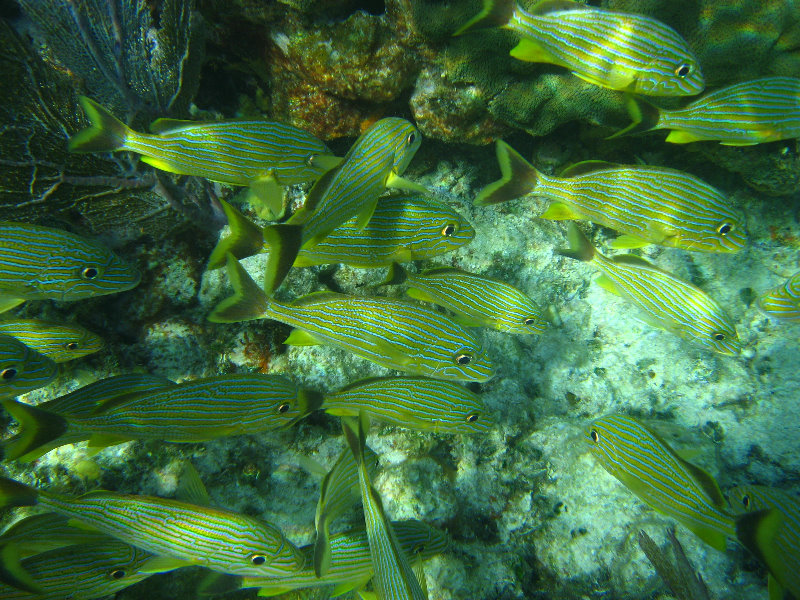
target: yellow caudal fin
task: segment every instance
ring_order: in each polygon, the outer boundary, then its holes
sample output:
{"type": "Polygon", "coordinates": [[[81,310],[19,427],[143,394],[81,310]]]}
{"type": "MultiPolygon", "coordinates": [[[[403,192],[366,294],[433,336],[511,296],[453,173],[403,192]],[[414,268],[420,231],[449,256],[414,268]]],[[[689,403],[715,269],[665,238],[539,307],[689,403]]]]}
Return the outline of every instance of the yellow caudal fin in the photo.
{"type": "Polygon", "coordinates": [[[632,95],[626,95],[625,101],[627,110],[632,121],[630,125],[606,138],[611,139],[623,136],[649,131],[657,128],[661,114],[661,109],[650,103],[642,99],[632,95]]]}
{"type": "Polygon", "coordinates": [[[484,0],[482,11],[456,30],[453,35],[458,36],[470,31],[502,27],[508,23],[514,13],[516,0],[484,0]]]}
{"type": "Polygon", "coordinates": [[[208,270],[218,269],[226,264],[226,257],[229,252],[238,260],[254,255],[262,251],[264,247],[264,237],[261,228],[244,216],[241,212],[226,201],[220,200],[221,204],[231,230],[230,235],[220,240],[213,250],[209,259],[208,270]]]}
{"type": "Polygon", "coordinates": [[[475,200],[475,204],[479,206],[498,203],[524,196],[534,191],[541,174],[517,152],[502,140],[498,140],[496,146],[496,153],[501,172],[501,179],[491,183],[481,190],[475,200]]]}
{"type": "Polygon", "coordinates": [[[79,101],[90,122],[90,126],[80,131],[69,139],[68,151],[80,153],[107,152],[123,149],[127,138],[134,132],[106,109],[86,96],[80,96],[79,101]]]}
{"type": "Polygon", "coordinates": [[[15,460],[41,449],[48,450],[56,446],[51,444],[68,430],[68,422],[61,416],[12,399],[7,399],[2,402],[4,409],[19,423],[19,432],[9,440],[3,443],[4,460],[15,460]]]}
{"type": "Polygon", "coordinates": [[[578,228],[573,222],[568,225],[568,239],[571,247],[564,249],[559,249],[557,252],[563,256],[587,262],[591,261],[594,258],[596,251],[594,247],[588,239],[578,228]]]}
{"type": "Polygon", "coordinates": [[[269,305],[269,300],[265,293],[253,280],[230,252],[227,256],[227,263],[228,273],[234,292],[232,296],[222,301],[216,306],[208,317],[210,322],[228,323],[246,321],[264,317],[269,305]]]}
{"type": "Polygon", "coordinates": [[[781,527],[783,518],[779,511],[772,509],[748,513],[737,518],[736,529],[736,536],[739,542],[752,553],[765,565],[776,582],[782,588],[786,588],[788,571],[786,561],[779,547],[774,544],[774,540],[781,527]]]}
{"type": "Polygon", "coordinates": [[[265,243],[269,248],[269,255],[265,271],[264,290],[268,296],[272,296],[281,284],[296,260],[302,244],[302,226],[284,223],[267,227],[262,231],[265,243]]]}
{"type": "Polygon", "coordinates": [[[380,285],[396,285],[404,283],[407,279],[408,274],[405,268],[401,265],[397,263],[392,263],[389,268],[386,278],[382,281],[380,285]]]}
{"type": "Polygon", "coordinates": [[[22,555],[19,550],[16,544],[11,543],[0,546],[0,581],[15,588],[37,595],[46,593],[35,579],[26,571],[21,562],[22,555]]]}

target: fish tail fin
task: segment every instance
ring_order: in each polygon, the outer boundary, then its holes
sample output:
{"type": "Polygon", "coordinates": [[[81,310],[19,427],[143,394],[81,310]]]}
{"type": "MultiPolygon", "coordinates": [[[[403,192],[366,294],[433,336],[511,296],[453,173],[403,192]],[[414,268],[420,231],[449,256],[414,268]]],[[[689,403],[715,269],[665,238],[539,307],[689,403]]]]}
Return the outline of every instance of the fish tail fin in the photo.
{"type": "Polygon", "coordinates": [[[302,225],[278,224],[267,227],[263,230],[264,243],[269,247],[269,257],[266,265],[264,287],[267,295],[271,296],[281,284],[293,265],[302,246],[302,225]]]}
{"type": "Polygon", "coordinates": [[[331,564],[331,555],[329,525],[327,515],[323,514],[319,520],[319,526],[317,530],[317,537],[315,541],[313,563],[315,573],[317,577],[322,577],[327,574],[331,564]]]}
{"type": "Polygon", "coordinates": [[[596,251],[594,247],[588,239],[573,222],[568,225],[568,239],[570,244],[569,248],[556,250],[560,255],[587,262],[591,261],[594,258],[596,251]]]}
{"type": "Polygon", "coordinates": [[[234,289],[233,295],[223,300],[216,306],[208,317],[208,321],[220,323],[231,323],[263,318],[269,306],[269,299],[261,288],[257,285],[238,261],[232,254],[227,253],[227,269],[229,278],[234,289]]]}
{"type": "Polygon", "coordinates": [[[45,592],[41,587],[25,569],[21,562],[22,555],[19,548],[14,543],[11,543],[0,546],[0,581],[15,588],[35,594],[45,594],[45,592]]]}
{"type": "Polygon", "coordinates": [[[398,263],[395,262],[390,265],[386,279],[380,285],[396,285],[401,284],[407,280],[407,276],[408,274],[405,268],[398,263]]]}
{"type": "Polygon", "coordinates": [[[542,175],[534,167],[517,152],[502,140],[498,140],[496,146],[496,153],[502,176],[499,180],[489,184],[479,193],[475,200],[475,204],[480,206],[499,203],[524,196],[534,191],[542,175]]]}
{"type": "Polygon", "coordinates": [[[516,6],[515,0],[483,0],[483,6],[482,11],[454,32],[453,36],[458,36],[470,31],[501,27],[507,24],[511,18],[516,6]]]}
{"type": "Polygon", "coordinates": [[[626,95],[625,103],[627,111],[633,122],[623,129],[607,137],[606,139],[612,139],[637,133],[649,131],[657,127],[661,112],[659,108],[647,101],[630,95],[626,95]]]}
{"type": "Polygon", "coordinates": [[[132,131],[128,126],[114,116],[105,108],[96,102],[85,96],[80,96],[79,101],[90,122],[90,126],[80,131],[70,138],[68,145],[69,151],[78,153],[109,152],[123,148],[132,131]]]}
{"type": "Polygon", "coordinates": [[[264,237],[261,228],[244,216],[241,212],[226,201],[220,200],[221,204],[231,230],[230,235],[219,241],[213,250],[209,259],[208,270],[220,268],[226,264],[226,257],[229,252],[238,260],[254,255],[261,251],[264,245],[264,237]]]}
{"type": "Polygon", "coordinates": [[[12,399],[7,399],[2,402],[4,409],[19,423],[20,431],[16,435],[2,445],[4,459],[15,460],[37,450],[57,439],[67,431],[69,422],[61,416],[12,399]]]}
{"type": "Polygon", "coordinates": [[[305,415],[320,409],[324,400],[324,394],[315,390],[305,389],[300,389],[298,393],[298,406],[302,415],[305,415]]]}
{"type": "Polygon", "coordinates": [[[39,498],[39,493],[36,489],[9,478],[0,476],[0,508],[31,506],[38,504],[39,498]]]}
{"type": "Polygon", "coordinates": [[[737,517],[736,528],[736,536],[739,542],[753,554],[766,566],[770,573],[781,586],[785,588],[787,573],[787,567],[781,553],[773,542],[782,522],[782,517],[779,511],[772,509],[752,512],[737,517]]]}

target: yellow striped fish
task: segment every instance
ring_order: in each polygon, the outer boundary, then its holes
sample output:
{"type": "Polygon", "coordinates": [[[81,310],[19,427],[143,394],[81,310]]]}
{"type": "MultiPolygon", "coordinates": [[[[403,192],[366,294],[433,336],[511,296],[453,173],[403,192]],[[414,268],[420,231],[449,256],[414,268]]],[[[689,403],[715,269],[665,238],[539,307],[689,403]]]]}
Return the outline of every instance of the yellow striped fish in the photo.
{"type": "Polygon", "coordinates": [[[413,124],[403,119],[391,117],[379,120],[363,133],[350,149],[339,166],[327,172],[310,190],[303,207],[284,224],[274,225],[261,230],[243,230],[242,234],[253,234],[252,238],[231,236],[220,241],[212,253],[210,263],[219,264],[229,252],[238,257],[237,247],[260,248],[265,242],[270,250],[266,271],[265,288],[269,296],[276,290],[295,261],[300,249],[313,247],[338,227],[352,218],[357,217],[357,227],[362,228],[367,224],[376,208],[379,196],[389,187],[425,192],[424,188],[400,177],[421,145],[421,135],[413,124]]]}
{"type": "Polygon", "coordinates": [[[103,347],[104,343],[101,337],[75,323],[66,324],[36,319],[14,319],[0,320],[0,334],[10,335],[40,353],[57,363],[69,361],[97,352],[103,347]]]}
{"type": "MultiPolygon", "coordinates": [[[[389,195],[380,199],[366,227],[360,227],[357,216],[338,227],[311,248],[301,249],[293,265],[297,267],[341,263],[364,268],[387,266],[396,261],[408,261],[426,259],[452,251],[470,242],[474,237],[474,229],[462,216],[450,207],[420,195],[389,195]]],[[[228,248],[238,260],[269,249],[265,244],[263,230],[249,220],[227,202],[221,201],[232,231],[230,237],[247,242],[228,248]]],[[[216,251],[209,260],[209,270],[225,266],[225,255],[216,251]]]]}
{"type": "Polygon", "coordinates": [[[544,0],[534,4],[528,13],[514,0],[483,0],[483,11],[455,32],[455,36],[474,29],[502,27],[520,35],[522,39],[511,51],[511,56],[524,61],[554,64],[564,67],[583,80],[602,87],[655,96],[682,96],[699,94],[704,88],[704,79],[697,59],[680,34],[660,21],[646,16],[609,10],[565,0],[544,0]]]}
{"type": "Polygon", "coordinates": [[[781,518],[774,536],[767,540],[759,540],[761,546],[759,554],[765,561],[770,571],[769,582],[770,598],[783,599],[786,591],[796,598],[800,598],[800,500],[797,496],[775,488],[755,485],[743,485],[730,489],[729,496],[733,506],[749,513],[757,511],[777,511],[781,518]]]}
{"type": "Polygon", "coordinates": [[[224,573],[245,575],[276,576],[296,571],[303,567],[304,557],[276,526],[243,514],[156,497],[124,494],[106,491],[93,491],[76,498],[72,498],[33,488],[4,477],[0,477],[0,507],[36,505],[78,521],[96,530],[166,559],[162,563],[172,569],[192,565],[201,566],[224,573]]]}
{"type": "Polygon", "coordinates": [[[633,97],[628,99],[628,108],[634,123],[610,137],[613,138],[628,134],[661,129],[670,129],[666,142],[681,144],[699,141],[718,141],[722,145],[745,146],[800,137],[800,78],[786,77],[769,77],[743,82],[711,92],[679,109],[663,109],[633,97]]]}
{"type": "Polygon", "coordinates": [[[281,186],[313,181],[339,162],[323,142],[305,131],[283,123],[261,120],[236,120],[201,122],[158,119],[151,126],[152,135],[133,131],[104,108],[89,98],[81,96],[79,101],[90,121],[90,126],[74,135],[69,142],[69,151],[86,153],[95,152],[130,151],[141,155],[142,161],[158,169],[172,173],[197,176],[228,185],[248,187],[247,200],[257,206],[265,207],[275,216],[282,212],[283,201],[281,186]]]}
{"type": "Polygon", "coordinates": [[[57,376],[58,368],[52,360],[28,347],[11,336],[0,334],[0,399],[23,394],[48,384],[57,376]]]}
{"type": "Polygon", "coordinates": [[[365,439],[369,424],[368,418],[363,414],[356,420],[348,419],[343,421],[343,428],[346,438],[359,466],[359,481],[368,542],[374,570],[373,585],[380,600],[427,600],[428,597],[410,563],[409,558],[401,546],[394,530],[384,511],[382,499],[371,483],[364,458],[365,439]]]}
{"type": "Polygon", "coordinates": [[[436,267],[412,275],[400,265],[396,263],[391,266],[383,285],[408,283],[410,287],[406,292],[409,297],[443,306],[456,314],[455,320],[464,326],[473,327],[484,326],[508,333],[525,334],[536,334],[544,332],[548,324],[540,308],[527,296],[516,288],[504,282],[451,267],[436,267]]]}
{"type": "Polygon", "coordinates": [[[372,419],[398,426],[437,433],[485,433],[492,427],[492,420],[487,416],[483,402],[479,396],[457,383],[420,377],[381,377],[358,381],[339,390],[325,395],[320,408],[333,415],[356,417],[361,411],[372,419]]]}
{"type": "Polygon", "coordinates": [[[23,560],[21,566],[31,576],[37,587],[36,592],[26,591],[0,583],[0,597],[4,600],[62,600],[66,599],[87,600],[109,596],[150,576],[154,572],[147,569],[155,557],[149,553],[119,541],[107,537],[102,541],[86,544],[74,545],[47,551],[23,560]]]}
{"type": "Polygon", "coordinates": [[[139,284],[140,276],[137,270],[124,262],[109,250],[97,242],[60,230],[34,225],[6,221],[0,223],[0,239],[4,240],[0,247],[0,313],[28,300],[51,299],[65,301],[71,301],[128,290],[139,284]]]}
{"type": "MultiPolygon", "coordinates": [[[[278,578],[244,577],[240,583],[241,588],[261,588],[258,596],[272,596],[300,588],[335,585],[334,596],[362,588],[373,576],[373,565],[366,531],[362,528],[332,535],[330,539],[331,565],[326,574],[319,577],[308,567],[294,574],[278,578]]],[[[423,560],[443,552],[447,549],[448,540],[445,534],[419,521],[409,520],[390,523],[401,549],[408,556],[423,560]]],[[[308,546],[300,549],[306,556],[306,563],[310,565],[313,548],[308,546]]]]}
{"type": "Polygon", "coordinates": [[[725,551],[727,537],[736,538],[736,520],[728,511],[726,502],[715,480],[706,472],[679,457],[677,453],[655,433],[632,417],[621,415],[611,415],[592,422],[586,432],[586,436],[591,445],[592,452],[604,468],[644,502],[657,511],[674,518],[689,529],[706,543],[718,550],[725,551]]]}
{"type": "Polygon", "coordinates": [[[296,328],[284,343],[292,345],[310,345],[325,344],[339,347],[385,367],[442,379],[473,381],[486,381],[494,375],[491,360],[480,342],[463,328],[435,310],[401,300],[346,295],[332,292],[316,292],[287,303],[270,300],[239,263],[228,254],[228,274],[234,289],[234,295],[220,302],[208,317],[211,322],[237,322],[262,318],[274,319],[296,328]]]}
{"type": "Polygon", "coordinates": [[[150,440],[185,443],[200,442],[220,437],[258,433],[289,426],[320,406],[321,398],[318,394],[299,389],[292,381],[277,375],[247,374],[230,374],[183,382],[179,384],[114,396],[99,404],[94,412],[74,414],[49,412],[47,403],[35,407],[10,399],[2,400],[3,406],[20,424],[20,432],[3,445],[6,458],[13,459],[40,454],[42,447],[48,449],[65,444],[88,439],[90,446],[101,447],[133,440],[150,440]]]}
{"type": "Polygon", "coordinates": [[[757,303],[759,308],[769,316],[782,321],[793,322],[800,322],[800,271],[788,279],[785,283],[761,295],[758,299],[757,303]]]}
{"type": "Polygon", "coordinates": [[[569,233],[571,249],[558,251],[564,256],[593,263],[603,274],[594,281],[604,289],[629,301],[640,309],[642,319],[654,326],[667,330],[685,339],[693,341],[710,350],[727,355],[738,354],[741,348],[733,323],[718,304],[697,287],[658,268],[641,258],[633,255],[622,255],[609,258],[598,252],[574,224],[570,224],[569,233]]]}
{"type": "Polygon", "coordinates": [[[532,194],[545,198],[551,202],[540,218],[560,220],[585,219],[624,233],[610,244],[616,248],[638,248],[650,243],[702,252],[738,252],[746,243],[744,215],[734,208],[721,192],[692,175],[664,167],[637,165],[617,165],[600,161],[588,161],[576,164],[566,170],[558,177],[541,173],[508,145],[498,140],[497,155],[503,178],[490,184],[480,192],[475,201],[477,205],[493,204],[532,194]]]}

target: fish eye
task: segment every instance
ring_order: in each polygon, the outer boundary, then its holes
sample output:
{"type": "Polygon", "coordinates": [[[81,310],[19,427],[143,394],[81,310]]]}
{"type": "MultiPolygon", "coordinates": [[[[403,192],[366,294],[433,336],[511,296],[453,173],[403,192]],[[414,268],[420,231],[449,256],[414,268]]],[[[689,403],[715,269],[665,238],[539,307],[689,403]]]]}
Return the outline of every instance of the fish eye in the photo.
{"type": "Polygon", "coordinates": [[[109,574],[110,577],[115,580],[119,580],[125,577],[126,575],[126,571],[122,569],[113,569],[109,574]]]}
{"type": "Polygon", "coordinates": [[[472,358],[469,354],[461,353],[463,354],[458,354],[455,358],[457,364],[462,365],[462,366],[470,364],[472,358]]]}
{"type": "Polygon", "coordinates": [[[724,236],[731,232],[733,228],[731,224],[729,223],[723,223],[716,229],[719,234],[724,236]]]}
{"type": "Polygon", "coordinates": [[[17,370],[13,368],[5,368],[0,374],[0,378],[6,381],[10,381],[10,380],[14,379],[17,374],[17,370]]]}
{"type": "Polygon", "coordinates": [[[83,279],[92,280],[98,276],[99,272],[97,268],[91,267],[86,267],[81,272],[81,276],[83,279]]]}
{"type": "Polygon", "coordinates": [[[441,234],[446,237],[450,237],[456,232],[456,228],[454,224],[450,223],[449,223],[445,225],[441,231],[441,234]]]}
{"type": "Polygon", "coordinates": [[[473,423],[477,421],[479,419],[480,415],[479,413],[470,413],[466,418],[466,422],[469,423],[473,423]]]}
{"type": "Polygon", "coordinates": [[[599,442],[599,435],[597,431],[595,430],[591,430],[590,435],[591,440],[596,443],[599,442]]]}
{"type": "Polygon", "coordinates": [[[534,318],[528,318],[524,320],[524,324],[527,325],[533,325],[536,323],[536,319],[534,318]]]}
{"type": "Polygon", "coordinates": [[[65,346],[67,350],[69,350],[73,351],[79,349],[79,344],[76,342],[70,342],[65,345],[65,346]]]}
{"type": "Polygon", "coordinates": [[[411,555],[415,555],[419,554],[423,552],[425,548],[425,544],[420,543],[415,545],[411,548],[411,555]]]}
{"type": "Polygon", "coordinates": [[[282,414],[287,412],[290,408],[290,404],[288,402],[284,402],[278,406],[278,412],[282,414]]]}
{"type": "Polygon", "coordinates": [[[724,341],[726,338],[725,334],[721,332],[718,332],[713,334],[713,339],[717,341],[724,341]]]}
{"type": "Polygon", "coordinates": [[[406,142],[409,145],[413,144],[416,140],[416,133],[412,133],[408,135],[406,142]]]}
{"type": "Polygon", "coordinates": [[[744,495],[741,500],[744,507],[745,508],[749,508],[750,506],[751,501],[749,495],[744,495]]]}
{"type": "Polygon", "coordinates": [[[677,66],[674,72],[678,77],[683,78],[687,77],[691,73],[692,69],[691,70],[691,65],[684,63],[677,66]]]}
{"type": "Polygon", "coordinates": [[[262,554],[252,554],[249,558],[251,564],[255,566],[259,566],[264,565],[267,561],[267,557],[262,554]]]}

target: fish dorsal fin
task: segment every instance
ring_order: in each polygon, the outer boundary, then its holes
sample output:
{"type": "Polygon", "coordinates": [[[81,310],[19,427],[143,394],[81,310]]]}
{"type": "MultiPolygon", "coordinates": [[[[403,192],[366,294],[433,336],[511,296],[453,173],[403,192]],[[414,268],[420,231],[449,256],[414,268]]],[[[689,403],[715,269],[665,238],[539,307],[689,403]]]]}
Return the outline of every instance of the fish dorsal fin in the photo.
{"type": "Polygon", "coordinates": [[[607,161],[599,160],[585,160],[569,165],[562,170],[558,175],[561,177],[568,178],[586,174],[602,170],[606,170],[620,167],[619,164],[607,161]]]}
{"type": "Polygon", "coordinates": [[[152,122],[149,127],[149,131],[154,134],[162,134],[174,130],[198,124],[198,122],[190,120],[184,120],[168,118],[159,118],[152,122]]]}
{"type": "Polygon", "coordinates": [[[208,507],[212,505],[211,500],[206,487],[202,481],[198,472],[191,462],[187,461],[185,464],[179,479],[176,491],[176,498],[180,500],[191,504],[208,507]]]}
{"type": "Polygon", "coordinates": [[[612,261],[617,264],[652,268],[653,269],[658,269],[656,267],[646,260],[638,256],[630,254],[624,254],[611,257],[612,261]]]}
{"type": "Polygon", "coordinates": [[[715,479],[703,469],[681,458],[677,453],[673,451],[675,457],[686,469],[698,483],[703,490],[712,501],[717,508],[724,509],[727,507],[727,503],[715,479]]]}
{"type": "Polygon", "coordinates": [[[342,299],[346,295],[335,292],[329,291],[320,291],[316,292],[313,292],[293,300],[290,305],[294,307],[309,306],[313,306],[324,302],[342,299]]]}
{"type": "Polygon", "coordinates": [[[537,16],[541,16],[560,11],[588,9],[589,7],[583,4],[569,0],[542,0],[531,7],[529,14],[537,16]]]}

